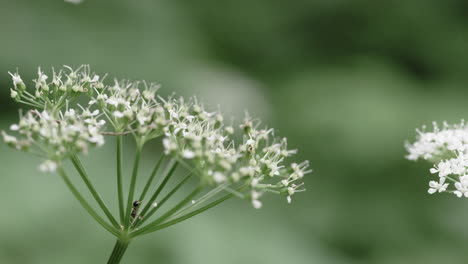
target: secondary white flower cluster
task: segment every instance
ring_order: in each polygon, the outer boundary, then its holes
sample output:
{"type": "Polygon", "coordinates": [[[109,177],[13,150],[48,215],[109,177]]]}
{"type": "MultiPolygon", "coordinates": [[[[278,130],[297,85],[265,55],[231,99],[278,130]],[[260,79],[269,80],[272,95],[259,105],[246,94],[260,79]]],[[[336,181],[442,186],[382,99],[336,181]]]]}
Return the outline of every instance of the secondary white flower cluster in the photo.
{"type": "Polygon", "coordinates": [[[152,84],[148,84],[144,82],[115,81],[112,86],[106,86],[102,89],[95,88],[92,98],[89,102],[90,106],[96,104],[106,115],[116,131],[121,132],[125,130],[131,131],[141,140],[141,144],[162,134],[163,128],[166,124],[166,112],[156,99],[156,93],[160,85],[152,84]]]}
{"type": "Polygon", "coordinates": [[[18,73],[8,73],[11,75],[13,82],[13,88],[11,88],[11,97],[17,101],[36,108],[44,109],[48,109],[52,114],[56,114],[62,108],[76,100],[80,94],[85,94],[97,88],[102,88],[103,84],[100,80],[99,76],[90,72],[90,67],[84,65],[75,70],[65,65],[65,69],[58,72],[53,71],[51,79],[39,67],[38,72],[38,77],[34,79],[35,89],[33,93],[29,92],[25,84],[18,73]]]}
{"type": "Polygon", "coordinates": [[[453,193],[459,197],[463,196],[468,197],[468,126],[463,120],[460,124],[450,125],[444,122],[441,129],[435,122],[433,132],[426,132],[425,129],[421,130],[417,130],[418,134],[418,140],[412,144],[407,143],[406,147],[409,153],[406,157],[410,160],[417,160],[421,158],[433,162],[434,166],[429,170],[433,174],[438,174],[440,180],[436,181],[430,181],[428,193],[432,194],[438,192],[448,192],[453,193]],[[450,185],[446,180],[453,183],[454,188],[448,189],[450,185]]]}
{"type": "Polygon", "coordinates": [[[89,146],[100,146],[104,144],[104,137],[100,133],[101,128],[105,124],[105,120],[96,120],[99,111],[90,112],[87,108],[80,113],[76,113],[72,108],[63,113],[61,112],[55,117],[45,110],[41,112],[34,110],[29,111],[26,115],[21,116],[18,124],[14,124],[10,126],[10,130],[18,136],[14,136],[2,131],[4,141],[10,146],[23,151],[30,151],[37,154],[46,159],[39,167],[41,171],[55,171],[58,162],[72,154],[77,153],[87,153],[89,146]]]}
{"type": "Polygon", "coordinates": [[[208,112],[194,99],[187,103],[182,99],[178,100],[170,100],[165,103],[165,108],[170,114],[168,125],[165,130],[164,146],[167,154],[171,154],[183,159],[189,160],[205,182],[209,184],[224,184],[242,182],[248,184],[248,195],[243,195],[251,198],[254,208],[259,208],[263,205],[259,199],[264,192],[271,192],[287,196],[287,200],[291,203],[291,197],[294,193],[303,191],[301,180],[305,174],[310,173],[308,162],[287,164],[284,160],[295,154],[297,150],[287,150],[287,140],[273,137],[273,129],[257,129],[259,123],[255,124],[248,116],[240,127],[244,133],[242,143],[237,145],[231,137],[235,132],[233,127],[224,125],[222,115],[216,112],[208,112]]]}
{"type": "Polygon", "coordinates": [[[157,95],[158,85],[143,82],[115,81],[110,85],[104,84],[98,75],[91,74],[88,66],[83,66],[75,70],[67,67],[57,73],[53,72],[52,80],[47,83],[48,77],[39,69],[38,78],[34,80],[36,89],[35,95],[28,93],[25,85],[18,73],[12,74],[13,82],[12,97],[18,101],[37,108],[21,118],[20,123],[11,127],[22,136],[21,140],[4,133],[4,141],[17,148],[22,149],[35,145],[38,150],[47,153],[47,161],[40,166],[42,170],[52,171],[57,166],[56,162],[68,155],[78,152],[86,153],[89,145],[102,145],[104,141],[102,130],[106,121],[115,129],[107,134],[132,133],[140,147],[148,141],[157,137],[162,137],[165,153],[192,167],[200,177],[202,184],[218,186],[225,189],[231,186],[243,186],[241,190],[228,189],[240,196],[250,199],[255,208],[261,208],[260,196],[268,192],[286,196],[289,203],[293,194],[304,190],[302,180],[305,174],[310,173],[308,162],[292,163],[287,162],[297,151],[288,149],[287,140],[275,137],[273,129],[259,128],[260,124],[247,116],[239,128],[240,132],[236,133],[235,127],[224,124],[224,117],[219,112],[209,112],[194,98],[189,100],[169,98],[165,99],[157,95]],[[99,109],[91,111],[73,103],[81,94],[89,98],[88,107],[99,109]],[[81,111],[74,110],[73,106],[79,106],[81,111]],[[61,108],[68,109],[62,114],[61,108]],[[238,143],[233,140],[240,139],[238,143]]]}

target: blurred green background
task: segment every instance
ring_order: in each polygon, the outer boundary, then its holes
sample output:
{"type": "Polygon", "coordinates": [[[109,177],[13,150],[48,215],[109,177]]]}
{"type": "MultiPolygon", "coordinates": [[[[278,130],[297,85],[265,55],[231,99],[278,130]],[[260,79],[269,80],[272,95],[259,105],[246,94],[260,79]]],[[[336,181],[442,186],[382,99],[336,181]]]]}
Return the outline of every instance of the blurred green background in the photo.
{"type": "MultiPolygon", "coordinates": [[[[427,195],[428,164],[405,161],[404,140],[414,140],[415,128],[434,121],[456,122],[468,115],[468,2],[463,0],[398,0],[388,1],[304,0],[282,1],[263,0],[135,1],[85,1],[79,5],[66,4],[61,0],[0,0],[0,128],[5,129],[16,119],[18,106],[9,99],[10,78],[7,72],[19,69],[24,80],[31,80],[39,65],[48,70],[51,66],[90,64],[96,72],[118,78],[143,79],[162,83],[162,94],[196,95],[214,107],[221,106],[225,113],[240,119],[245,109],[288,138],[291,146],[300,149],[299,159],[309,159],[315,172],[306,179],[307,192],[297,195],[292,206],[276,196],[267,199],[262,210],[254,210],[248,203],[234,199],[206,213],[181,224],[133,241],[122,263],[198,264],[279,263],[317,264],[346,263],[465,263],[468,256],[468,202],[449,195],[427,195]]],[[[37,173],[38,160],[28,155],[11,150],[4,145],[0,147],[0,263],[105,263],[115,240],[88,217],[57,176],[37,173]]],[[[108,204],[115,201],[113,140],[84,160],[108,204]]],[[[146,150],[144,161],[148,169],[161,149],[156,147],[146,150]]]]}

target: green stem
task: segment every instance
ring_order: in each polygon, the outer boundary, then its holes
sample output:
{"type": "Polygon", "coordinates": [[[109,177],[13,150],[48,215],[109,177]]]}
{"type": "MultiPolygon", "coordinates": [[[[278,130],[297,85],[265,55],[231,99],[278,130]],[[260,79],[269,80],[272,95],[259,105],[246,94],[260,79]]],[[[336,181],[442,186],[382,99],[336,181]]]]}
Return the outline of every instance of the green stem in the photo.
{"type": "Polygon", "coordinates": [[[19,103],[20,101],[20,103],[34,107],[40,107],[38,108],[42,107],[41,105],[37,104],[33,104],[22,100],[18,100],[19,103]]]}
{"type": "Polygon", "coordinates": [[[147,182],[139,199],[141,201],[143,201],[151,184],[154,179],[154,178],[160,167],[165,156],[163,155],[162,154],[149,177],[147,182]]]}
{"type": "Polygon", "coordinates": [[[142,214],[140,215],[143,217],[140,221],[140,219],[137,219],[137,223],[136,221],[134,227],[136,228],[142,224],[154,214],[158,209],[162,207],[169,198],[189,179],[193,174],[194,173],[189,173],[185,178],[168,193],[157,205],[157,206],[152,208],[146,215],[142,214]]]}
{"type": "Polygon", "coordinates": [[[179,217],[162,224],[154,226],[145,230],[138,230],[130,234],[131,237],[134,237],[151,233],[161,229],[166,228],[173,225],[188,219],[197,215],[223,202],[232,197],[234,196],[231,193],[224,196],[219,199],[212,202],[198,209],[179,217]]]}
{"type": "Polygon", "coordinates": [[[137,149],[134,163],[132,175],[129,192],[127,203],[125,218],[125,227],[130,227],[131,223],[130,216],[132,209],[132,205],[134,196],[135,188],[138,172],[140,159],[142,148],[142,147],[138,142],[137,144],[137,149]]]}
{"type": "Polygon", "coordinates": [[[113,250],[110,257],[109,258],[107,264],[116,264],[120,263],[121,260],[128,247],[130,242],[126,241],[117,240],[113,250]]]}
{"type": "Polygon", "coordinates": [[[94,198],[109,220],[114,226],[115,228],[119,229],[120,227],[118,223],[114,217],[111,213],[102,199],[99,194],[94,187],[89,178],[81,162],[77,156],[73,155],[71,158],[73,164],[79,173],[85,184],[88,188],[94,198]]]}
{"type": "Polygon", "coordinates": [[[123,196],[122,177],[122,136],[120,135],[118,136],[117,137],[117,153],[116,157],[117,161],[117,185],[118,199],[119,209],[120,221],[123,226],[124,222],[124,200],[123,196]]]}
{"type": "MultiPolygon", "coordinates": [[[[158,196],[167,183],[170,178],[173,174],[177,167],[178,164],[179,163],[174,161],[170,167],[170,169],[166,172],[166,176],[165,177],[154,193],[146,204],[140,215],[144,216],[158,196]]],[[[135,223],[136,224],[140,223],[139,222],[138,218],[135,223]]]]}
{"type": "Polygon", "coordinates": [[[37,99],[31,99],[27,97],[24,97],[22,98],[26,100],[30,103],[35,104],[41,106],[43,106],[41,104],[37,102],[37,99]]]}
{"type": "MultiPolygon", "coordinates": [[[[188,211],[194,207],[196,207],[202,204],[206,201],[217,195],[226,189],[228,184],[224,184],[218,186],[212,190],[205,194],[201,197],[197,199],[196,203],[191,204],[178,212],[172,216],[170,220],[179,216],[188,211]]],[[[234,195],[236,194],[232,193],[230,193],[234,195]]]]}
{"type": "Polygon", "coordinates": [[[114,236],[119,237],[119,232],[112,226],[99,216],[89,204],[83,197],[75,187],[66,174],[62,167],[58,167],[58,172],[64,181],[67,186],[75,197],[80,203],[85,210],[92,216],[94,220],[100,224],[101,226],[114,235],[114,236]]]}
{"type": "Polygon", "coordinates": [[[153,228],[163,222],[170,217],[194,198],[204,187],[203,185],[200,185],[185,198],[171,209],[168,211],[163,215],[154,221],[150,223],[146,226],[140,229],[133,233],[136,233],[135,237],[136,236],[141,233],[144,233],[149,230],[153,228]]]}

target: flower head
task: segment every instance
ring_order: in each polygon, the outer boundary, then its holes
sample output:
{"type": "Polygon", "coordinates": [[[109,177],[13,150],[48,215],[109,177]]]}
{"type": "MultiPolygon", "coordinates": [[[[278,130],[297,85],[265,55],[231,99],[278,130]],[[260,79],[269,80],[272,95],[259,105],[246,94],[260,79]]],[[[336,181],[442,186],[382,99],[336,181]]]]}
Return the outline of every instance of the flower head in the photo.
{"type": "Polygon", "coordinates": [[[20,116],[19,124],[10,125],[10,130],[18,135],[17,137],[9,135],[5,132],[2,133],[4,141],[12,147],[25,150],[32,151],[42,156],[46,161],[39,167],[41,171],[53,171],[51,162],[56,163],[65,158],[78,153],[87,153],[89,146],[100,146],[104,144],[104,137],[100,133],[101,128],[103,123],[99,121],[91,122],[86,110],[80,113],[76,113],[74,109],[70,109],[62,113],[60,111],[57,117],[46,111],[39,112],[36,110],[31,110],[25,115],[20,116]]]}
{"type": "Polygon", "coordinates": [[[412,160],[424,159],[432,162],[433,166],[430,170],[430,174],[436,174],[440,177],[438,181],[430,181],[429,185],[430,187],[428,191],[431,194],[438,192],[448,192],[453,193],[459,197],[463,196],[468,197],[468,179],[466,175],[468,171],[468,127],[463,120],[460,124],[450,125],[444,122],[441,129],[436,123],[432,124],[434,128],[432,132],[426,132],[425,129],[421,130],[417,130],[418,134],[417,141],[411,144],[406,142],[406,147],[409,153],[405,158],[412,160]],[[446,179],[452,181],[455,188],[449,189],[450,184],[446,183],[446,179]]]}
{"type": "Polygon", "coordinates": [[[274,128],[260,127],[260,123],[247,115],[236,131],[235,126],[224,124],[225,119],[219,111],[207,111],[204,105],[195,98],[186,99],[173,97],[163,98],[157,94],[160,85],[139,81],[116,80],[106,85],[101,77],[91,72],[87,65],[74,69],[65,65],[63,69],[48,75],[39,68],[34,93],[25,92],[24,84],[18,73],[11,74],[15,88],[11,90],[11,96],[16,100],[35,108],[20,117],[18,124],[11,126],[15,136],[3,132],[2,136],[7,144],[18,149],[29,150],[39,153],[45,160],[39,167],[41,171],[54,171],[61,160],[77,153],[87,153],[91,146],[101,146],[105,142],[103,133],[104,127],[115,130],[111,133],[121,133],[132,134],[140,148],[151,139],[161,138],[165,154],[193,169],[194,173],[198,175],[203,186],[219,187],[240,197],[250,200],[255,208],[261,208],[260,196],[267,193],[274,193],[284,196],[290,203],[294,194],[304,191],[302,180],[305,175],[311,172],[308,161],[296,163],[289,160],[298,152],[288,148],[287,139],[275,136],[274,128]],[[76,100],[81,96],[87,98],[87,108],[77,104],[76,100]]]}
{"type": "Polygon", "coordinates": [[[258,129],[259,124],[246,117],[246,121],[240,126],[243,139],[239,145],[230,137],[235,131],[227,131],[218,112],[207,112],[202,105],[197,104],[195,99],[186,103],[183,99],[167,101],[164,108],[170,113],[168,125],[165,129],[164,147],[167,153],[186,160],[194,166],[204,182],[216,185],[227,183],[236,183],[243,182],[247,184],[254,207],[260,208],[261,204],[259,200],[260,193],[269,192],[285,195],[290,203],[292,195],[305,190],[301,181],[304,176],[310,172],[308,162],[287,164],[286,159],[295,154],[296,150],[287,150],[286,138],[280,139],[275,137],[272,128],[258,129]]]}

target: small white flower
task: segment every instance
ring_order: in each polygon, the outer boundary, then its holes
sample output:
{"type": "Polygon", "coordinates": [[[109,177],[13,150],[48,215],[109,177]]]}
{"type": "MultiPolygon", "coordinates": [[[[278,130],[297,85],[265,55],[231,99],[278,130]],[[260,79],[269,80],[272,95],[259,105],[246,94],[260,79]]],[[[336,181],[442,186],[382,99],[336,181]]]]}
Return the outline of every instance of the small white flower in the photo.
{"type": "Polygon", "coordinates": [[[186,159],[193,159],[195,156],[195,152],[191,151],[192,150],[185,149],[182,154],[182,157],[186,159]]]}
{"type": "MultiPolygon", "coordinates": [[[[100,76],[98,75],[94,75],[92,79],[89,80],[89,82],[94,83],[98,82],[100,78],[100,76]]],[[[79,0],[81,1],[83,0],[79,0]]]]}
{"type": "Polygon", "coordinates": [[[252,204],[255,209],[260,209],[262,206],[263,205],[261,201],[257,200],[252,200],[252,204]]]}
{"type": "Polygon", "coordinates": [[[189,115],[185,117],[187,120],[187,121],[192,122],[193,122],[193,120],[197,117],[190,115],[189,115]]]}
{"type": "Polygon", "coordinates": [[[143,96],[146,100],[151,101],[155,99],[155,92],[157,91],[153,90],[144,90],[142,94],[143,94],[143,96]]]}
{"type": "Polygon", "coordinates": [[[254,178],[251,183],[251,186],[254,187],[258,185],[259,183],[259,179],[258,178],[254,178]]]}
{"type": "Polygon", "coordinates": [[[440,192],[438,193],[445,192],[449,184],[446,184],[445,182],[445,178],[443,177],[442,176],[439,180],[439,182],[434,181],[430,181],[429,186],[431,187],[428,189],[428,193],[430,194],[434,194],[436,192],[440,192]]]}
{"type": "Polygon", "coordinates": [[[8,144],[16,144],[17,142],[17,138],[13,136],[9,135],[3,131],[2,130],[2,134],[4,142],[8,144]]]}
{"type": "Polygon", "coordinates": [[[263,204],[262,203],[259,199],[262,194],[256,191],[252,191],[251,194],[251,200],[252,204],[255,209],[259,209],[261,208],[263,204]]]}
{"type": "Polygon", "coordinates": [[[225,130],[227,133],[232,135],[233,133],[234,135],[234,128],[230,126],[229,126],[225,128],[225,130]]]}
{"type": "Polygon", "coordinates": [[[19,74],[17,73],[12,74],[11,72],[7,72],[11,75],[13,82],[14,86],[17,87],[19,85],[24,85],[24,83],[21,78],[19,74]]]}
{"type": "Polygon", "coordinates": [[[433,173],[433,174],[438,172],[439,173],[439,177],[444,177],[450,175],[452,172],[451,165],[449,161],[443,161],[433,168],[431,168],[430,172],[433,173]]]}
{"type": "Polygon", "coordinates": [[[119,118],[120,118],[124,117],[124,113],[123,113],[119,111],[114,111],[113,114],[114,117],[119,118]]]}
{"type": "Polygon", "coordinates": [[[15,99],[16,97],[17,99],[18,93],[18,92],[12,89],[10,89],[10,94],[11,98],[15,99]]]}
{"type": "Polygon", "coordinates": [[[168,138],[164,138],[163,141],[163,145],[165,149],[165,153],[168,154],[169,154],[174,151],[177,150],[178,147],[177,144],[172,141],[168,138]]]}
{"type": "Polygon", "coordinates": [[[43,172],[55,172],[57,168],[57,163],[53,161],[49,160],[47,160],[45,161],[39,165],[39,170],[43,172]]]}
{"type": "Polygon", "coordinates": [[[112,105],[116,107],[118,106],[118,103],[116,99],[111,97],[112,98],[108,98],[106,101],[107,104],[112,105]]]}
{"type": "Polygon", "coordinates": [[[38,72],[38,77],[37,81],[41,83],[45,83],[48,78],[48,76],[43,73],[39,67],[38,72]]]}
{"type": "Polygon", "coordinates": [[[10,130],[13,131],[18,131],[20,128],[18,124],[13,124],[10,126],[10,130]]]}
{"type": "Polygon", "coordinates": [[[220,172],[216,172],[213,174],[213,178],[216,183],[222,183],[226,181],[227,179],[227,177],[225,175],[220,172]]]}
{"type": "Polygon", "coordinates": [[[104,145],[105,141],[104,142],[104,137],[102,135],[98,134],[95,134],[89,138],[89,142],[94,143],[98,146],[100,146],[104,145]]]}
{"type": "Polygon", "coordinates": [[[299,164],[293,163],[291,166],[294,171],[294,172],[291,176],[292,179],[300,179],[304,177],[304,175],[308,174],[312,172],[312,170],[308,170],[309,166],[309,162],[307,161],[305,161],[299,164]]]}

